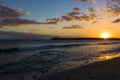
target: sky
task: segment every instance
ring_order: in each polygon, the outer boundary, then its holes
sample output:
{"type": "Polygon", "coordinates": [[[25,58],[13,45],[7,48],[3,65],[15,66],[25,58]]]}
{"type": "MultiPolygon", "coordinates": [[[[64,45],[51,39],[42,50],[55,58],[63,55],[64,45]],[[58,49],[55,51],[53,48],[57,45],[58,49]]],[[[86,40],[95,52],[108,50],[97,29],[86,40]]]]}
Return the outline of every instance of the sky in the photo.
{"type": "Polygon", "coordinates": [[[107,33],[112,37],[116,38],[120,38],[120,13],[120,0],[0,0],[0,31],[1,31],[0,35],[0,39],[5,38],[10,35],[7,34],[11,32],[13,36],[18,34],[19,33],[35,34],[55,36],[66,37],[95,37],[99,38],[103,33],[107,33]],[[4,35],[3,33],[4,31],[4,35]],[[14,31],[14,35],[13,33],[14,31]]]}

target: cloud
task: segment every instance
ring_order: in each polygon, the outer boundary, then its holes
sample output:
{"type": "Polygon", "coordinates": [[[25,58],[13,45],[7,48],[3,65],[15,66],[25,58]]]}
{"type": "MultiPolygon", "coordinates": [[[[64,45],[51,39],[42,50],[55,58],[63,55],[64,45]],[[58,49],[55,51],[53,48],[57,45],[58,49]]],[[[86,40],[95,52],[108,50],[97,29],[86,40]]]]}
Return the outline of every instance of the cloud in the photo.
{"type": "Polygon", "coordinates": [[[39,22],[32,20],[23,19],[17,18],[5,18],[7,19],[2,19],[0,22],[0,26],[17,26],[26,25],[35,24],[39,24],[39,22]]]}
{"type": "Polygon", "coordinates": [[[114,16],[120,16],[120,0],[107,0],[106,3],[107,12],[111,15],[114,16]]]}
{"type": "Polygon", "coordinates": [[[20,10],[22,9],[16,9],[6,6],[4,6],[0,4],[0,18],[13,18],[23,16],[31,14],[29,12],[25,12],[21,13],[20,10]]]}
{"type": "Polygon", "coordinates": [[[61,18],[50,18],[52,19],[47,19],[46,22],[42,23],[45,24],[56,24],[63,21],[61,18]]]}
{"type": "MultiPolygon", "coordinates": [[[[120,5],[119,7],[120,0],[105,0],[106,2],[106,8],[98,8],[100,9],[96,8],[88,7],[87,12],[88,10],[87,14],[86,11],[82,11],[81,8],[77,7],[75,7],[74,6],[73,11],[67,13],[58,18],[49,18],[45,20],[47,21],[42,22],[38,22],[33,20],[23,19],[19,17],[31,14],[28,12],[21,12],[19,11],[23,9],[17,9],[6,6],[0,5],[0,18],[1,18],[0,22],[0,26],[19,26],[24,25],[39,24],[44,24],[42,25],[51,24],[57,24],[61,22],[67,21],[68,22],[73,21],[77,21],[82,23],[83,22],[87,22],[87,23],[89,22],[93,24],[94,24],[104,17],[104,13],[105,15],[108,14],[106,15],[119,16],[120,14],[120,5]]],[[[84,2],[95,3],[98,1],[96,0],[72,0],[75,2],[84,2]]],[[[119,21],[113,21],[113,23],[117,23],[119,21]]]]}
{"type": "Polygon", "coordinates": [[[73,25],[69,27],[63,27],[63,29],[83,29],[85,27],[78,25],[73,25]]]}
{"type": "Polygon", "coordinates": [[[70,21],[74,20],[74,17],[70,16],[62,16],[62,19],[65,21],[70,21]]]}
{"type": "MultiPolygon", "coordinates": [[[[105,0],[105,8],[102,7],[102,5],[99,11],[100,12],[102,13],[100,14],[107,14],[107,15],[115,17],[116,16],[120,16],[120,5],[119,7],[120,3],[120,0],[105,0]]],[[[96,0],[73,0],[73,2],[84,2],[87,3],[85,2],[89,3],[87,2],[91,3],[95,3],[98,1],[96,0]]],[[[97,7],[96,9],[94,8],[88,8],[88,11],[94,13],[92,12],[97,12],[97,7]]]]}
{"type": "Polygon", "coordinates": [[[0,27],[7,26],[19,26],[24,25],[37,24],[41,24],[41,23],[33,20],[23,19],[19,18],[22,16],[25,16],[31,14],[28,12],[20,12],[20,10],[23,10],[21,8],[17,9],[6,6],[0,4],[0,27]]]}
{"type": "Polygon", "coordinates": [[[92,24],[94,24],[98,22],[99,21],[93,21],[92,24]]]}
{"type": "MultiPolygon", "coordinates": [[[[43,25],[50,24],[57,24],[61,22],[68,21],[68,22],[71,21],[75,20],[76,21],[82,21],[80,22],[85,21],[89,21],[95,19],[96,15],[95,17],[95,14],[91,14],[89,15],[85,14],[81,14],[80,12],[80,8],[78,7],[74,7],[72,12],[67,13],[67,14],[62,16],[59,18],[54,18],[46,19],[46,21],[44,22],[38,22],[33,20],[23,19],[19,18],[22,16],[28,15],[30,14],[29,12],[25,12],[21,13],[20,10],[22,10],[21,8],[19,9],[12,8],[7,6],[0,5],[0,18],[1,18],[0,22],[0,26],[19,26],[24,25],[39,24],[45,24],[43,25]]],[[[88,8],[89,12],[93,12],[96,11],[92,8],[88,8]]]]}
{"type": "Polygon", "coordinates": [[[67,14],[67,15],[72,17],[77,16],[81,13],[80,12],[76,12],[74,11],[67,14]]]}
{"type": "Polygon", "coordinates": [[[96,12],[96,10],[94,8],[90,7],[88,9],[89,12],[96,12]]]}
{"type": "Polygon", "coordinates": [[[80,8],[78,7],[73,8],[74,11],[80,11],[80,8]]]}
{"type": "Polygon", "coordinates": [[[73,2],[87,2],[92,3],[96,3],[96,0],[73,0],[73,2]]]}
{"type": "Polygon", "coordinates": [[[111,15],[115,16],[119,16],[120,14],[120,6],[116,5],[112,5],[114,6],[110,6],[108,7],[108,11],[111,15]]]}
{"type": "Polygon", "coordinates": [[[114,19],[113,23],[119,23],[120,22],[120,18],[115,20],[114,19]]]}
{"type": "Polygon", "coordinates": [[[74,17],[79,15],[80,14],[79,10],[80,12],[80,8],[79,7],[75,7],[75,9],[74,7],[72,12],[66,14],[66,15],[59,17],[61,18],[56,18],[46,19],[46,21],[41,23],[45,24],[56,24],[60,22],[67,21],[71,21],[75,19],[74,17]]]}
{"type": "Polygon", "coordinates": [[[86,14],[84,14],[80,16],[76,16],[75,18],[77,21],[81,21],[81,22],[85,21],[85,22],[90,20],[90,16],[86,14]]]}
{"type": "Polygon", "coordinates": [[[56,23],[67,21],[67,22],[74,21],[86,22],[91,21],[95,21],[99,19],[95,13],[94,13],[96,10],[92,8],[88,8],[88,9],[90,13],[86,14],[85,14],[81,12],[80,13],[80,8],[79,7],[75,7],[74,9],[73,7],[73,11],[68,13],[65,13],[67,14],[60,17],[61,18],[56,18],[46,19],[46,21],[42,23],[45,24],[58,24],[56,23]]]}
{"type": "Polygon", "coordinates": [[[110,1],[116,2],[120,2],[120,0],[112,0],[110,1]]]}
{"type": "Polygon", "coordinates": [[[97,18],[98,17],[94,14],[84,14],[80,15],[76,16],[78,15],[71,16],[71,15],[65,17],[64,15],[64,18],[65,20],[70,21],[74,20],[82,22],[86,22],[96,20],[97,18]],[[67,19],[66,20],[66,18],[67,18],[67,19]]]}

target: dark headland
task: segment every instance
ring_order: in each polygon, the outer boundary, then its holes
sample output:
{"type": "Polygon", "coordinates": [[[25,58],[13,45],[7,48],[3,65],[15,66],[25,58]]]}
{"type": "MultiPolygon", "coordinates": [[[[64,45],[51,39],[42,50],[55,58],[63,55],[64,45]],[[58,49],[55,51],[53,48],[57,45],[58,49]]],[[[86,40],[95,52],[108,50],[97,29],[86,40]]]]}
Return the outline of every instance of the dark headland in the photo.
{"type": "Polygon", "coordinates": [[[54,37],[50,39],[53,40],[120,40],[120,38],[66,38],[58,37],[54,37]]]}

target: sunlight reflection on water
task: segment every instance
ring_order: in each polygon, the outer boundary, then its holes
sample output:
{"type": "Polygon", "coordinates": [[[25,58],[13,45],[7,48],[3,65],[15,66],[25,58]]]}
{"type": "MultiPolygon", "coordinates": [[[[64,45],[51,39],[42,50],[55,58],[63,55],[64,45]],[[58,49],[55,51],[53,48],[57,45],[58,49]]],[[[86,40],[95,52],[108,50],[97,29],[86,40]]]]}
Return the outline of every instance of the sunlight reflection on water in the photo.
{"type": "Polygon", "coordinates": [[[95,60],[99,61],[103,61],[108,60],[115,58],[120,57],[120,53],[116,54],[105,54],[100,56],[95,60]]]}

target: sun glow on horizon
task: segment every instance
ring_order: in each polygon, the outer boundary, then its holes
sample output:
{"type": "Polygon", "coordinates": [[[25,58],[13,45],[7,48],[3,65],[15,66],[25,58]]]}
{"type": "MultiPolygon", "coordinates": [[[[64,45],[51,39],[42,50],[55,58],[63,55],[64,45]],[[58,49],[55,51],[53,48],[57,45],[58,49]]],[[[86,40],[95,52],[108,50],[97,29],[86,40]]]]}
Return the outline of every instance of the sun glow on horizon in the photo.
{"type": "Polygon", "coordinates": [[[104,39],[110,38],[110,34],[106,32],[105,32],[101,34],[101,38],[106,38],[104,39]]]}

